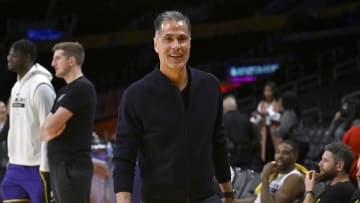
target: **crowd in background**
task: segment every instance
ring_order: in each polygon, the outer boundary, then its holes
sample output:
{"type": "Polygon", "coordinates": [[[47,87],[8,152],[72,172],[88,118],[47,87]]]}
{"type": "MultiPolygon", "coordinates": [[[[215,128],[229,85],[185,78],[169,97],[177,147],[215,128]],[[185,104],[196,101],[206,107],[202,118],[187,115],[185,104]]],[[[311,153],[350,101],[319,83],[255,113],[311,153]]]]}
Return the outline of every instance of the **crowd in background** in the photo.
{"type": "MultiPolygon", "coordinates": [[[[225,134],[228,140],[228,145],[231,167],[236,169],[234,173],[237,171],[242,174],[244,170],[252,170],[256,171],[263,176],[268,163],[279,161],[279,148],[280,144],[290,142],[296,145],[297,156],[293,163],[289,162],[295,168],[302,166],[301,170],[306,184],[310,185],[311,173],[307,174],[306,171],[318,170],[313,176],[315,181],[323,181],[330,185],[332,179],[318,179],[317,176],[321,176],[321,172],[326,170],[324,164],[327,148],[337,148],[332,151],[346,151],[342,154],[348,154],[347,165],[344,170],[344,176],[351,184],[344,186],[347,196],[344,201],[348,201],[357,186],[357,181],[359,177],[357,162],[360,151],[360,127],[359,123],[360,115],[360,105],[359,100],[356,96],[343,98],[341,108],[335,115],[333,119],[326,129],[326,134],[330,137],[327,142],[320,146],[322,152],[315,159],[320,163],[314,168],[306,163],[309,156],[311,142],[315,139],[308,134],[307,127],[304,123],[303,110],[301,104],[301,100],[295,91],[289,91],[279,92],[276,83],[270,81],[264,85],[262,98],[260,98],[256,109],[250,114],[239,110],[236,95],[230,93],[224,96],[223,104],[224,108],[223,122],[224,121],[225,134]],[[346,145],[348,149],[344,146],[336,147],[327,145],[337,145],[335,144],[346,145]]],[[[301,198],[297,198],[297,202],[315,202],[314,186],[303,187],[303,194],[301,198]],[[307,193],[313,193],[312,199],[307,198],[307,193]],[[312,191],[306,191],[310,187],[312,191]]],[[[326,202],[327,197],[321,196],[319,191],[317,191],[318,199],[316,202],[326,202]]],[[[256,202],[261,200],[247,199],[248,200],[241,199],[237,202],[256,202]]],[[[291,200],[284,200],[276,199],[280,202],[293,202],[295,197],[291,200]]],[[[274,194],[283,192],[278,188],[272,192],[274,194]]],[[[257,183],[263,182],[259,176],[257,183]]],[[[339,191],[331,192],[338,195],[339,191]]],[[[351,202],[356,202],[355,196],[351,202]]],[[[254,197],[259,196],[254,193],[254,197]]],[[[243,191],[244,194],[249,191],[243,191]]],[[[255,188],[256,184],[251,187],[255,188]]],[[[275,199],[279,198],[274,195],[275,199]]],[[[246,186],[242,189],[246,190],[246,186]]],[[[284,195],[291,199],[288,195],[284,195]]]]}

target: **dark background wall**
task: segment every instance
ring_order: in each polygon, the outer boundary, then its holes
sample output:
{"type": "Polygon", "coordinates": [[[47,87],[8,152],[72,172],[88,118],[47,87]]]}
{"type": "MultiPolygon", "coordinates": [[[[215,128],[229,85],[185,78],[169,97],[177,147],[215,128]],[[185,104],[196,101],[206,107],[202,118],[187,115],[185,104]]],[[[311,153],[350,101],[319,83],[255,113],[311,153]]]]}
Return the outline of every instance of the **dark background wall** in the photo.
{"type": "MultiPolygon", "coordinates": [[[[319,107],[323,117],[330,116],[338,107],[341,97],[359,89],[358,83],[349,83],[356,80],[355,76],[358,72],[360,20],[359,1],[321,0],[307,0],[299,1],[277,0],[270,1],[260,0],[249,1],[227,0],[165,1],[162,0],[148,1],[134,0],[126,3],[114,0],[97,1],[93,0],[64,1],[54,0],[44,1],[0,0],[0,99],[5,101],[9,97],[11,87],[16,80],[16,74],[7,71],[6,58],[10,44],[17,39],[26,37],[27,28],[50,28],[64,31],[64,38],[52,41],[35,41],[39,48],[38,62],[54,72],[50,65],[52,56],[51,47],[58,41],[72,40],[81,41],[86,49],[86,59],[83,68],[85,73],[95,84],[98,94],[98,121],[110,118],[116,115],[118,102],[124,88],[153,69],[158,60],[153,49],[152,39],[153,35],[152,21],[158,13],[166,9],[177,9],[189,16],[193,25],[193,34],[190,64],[195,67],[215,74],[223,83],[227,83],[224,72],[228,66],[258,62],[276,61],[281,65],[279,70],[274,74],[263,77],[252,83],[244,83],[238,88],[228,91],[236,95],[244,110],[250,111],[260,96],[264,82],[272,79],[281,86],[282,90],[294,89],[303,97],[304,108],[319,107]],[[316,91],[333,93],[325,95],[317,94],[316,91]],[[334,100],[332,104],[323,104],[329,100],[334,100]],[[351,65],[341,66],[343,62],[351,65]],[[336,73],[341,72],[341,77],[336,73]]],[[[65,84],[63,81],[55,78],[53,83],[56,89],[65,84]]]]}

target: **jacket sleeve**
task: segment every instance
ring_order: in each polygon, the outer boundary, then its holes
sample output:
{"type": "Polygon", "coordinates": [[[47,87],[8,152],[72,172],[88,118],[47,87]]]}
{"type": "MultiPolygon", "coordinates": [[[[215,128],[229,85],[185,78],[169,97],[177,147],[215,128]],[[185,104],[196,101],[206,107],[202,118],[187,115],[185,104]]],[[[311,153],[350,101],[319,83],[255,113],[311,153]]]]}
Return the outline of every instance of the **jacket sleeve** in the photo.
{"type": "Polygon", "coordinates": [[[116,136],[114,146],[114,154],[113,158],[114,168],[113,175],[114,185],[114,189],[115,193],[122,192],[133,192],[133,184],[135,171],[135,167],[138,154],[139,142],[140,138],[139,137],[143,131],[142,130],[141,123],[136,114],[134,101],[131,99],[131,95],[126,90],[121,99],[119,108],[117,125],[116,128],[116,136]]]}
{"type": "Polygon", "coordinates": [[[226,146],[226,139],[225,139],[223,123],[222,118],[223,111],[222,100],[220,89],[219,90],[219,94],[218,109],[216,118],[216,122],[214,127],[213,142],[213,159],[215,170],[215,176],[219,183],[224,183],[228,181],[230,181],[231,176],[230,171],[230,167],[228,154],[226,146]]]}
{"type": "MultiPolygon", "coordinates": [[[[54,101],[55,97],[55,93],[52,87],[45,83],[41,83],[36,89],[34,95],[34,101],[36,102],[39,122],[40,126],[42,126],[46,119],[50,111],[54,101]]],[[[41,150],[40,171],[44,171],[48,172],[49,170],[47,154],[47,143],[45,142],[41,142],[41,150]]]]}

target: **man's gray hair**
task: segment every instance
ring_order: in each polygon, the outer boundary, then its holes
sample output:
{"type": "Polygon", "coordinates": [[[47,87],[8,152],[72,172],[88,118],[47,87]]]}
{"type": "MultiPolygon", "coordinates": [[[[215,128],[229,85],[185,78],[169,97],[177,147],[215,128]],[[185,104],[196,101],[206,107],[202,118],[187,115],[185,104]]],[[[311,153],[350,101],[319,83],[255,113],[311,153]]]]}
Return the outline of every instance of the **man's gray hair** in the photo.
{"type": "Polygon", "coordinates": [[[154,21],[154,25],[155,35],[156,36],[160,33],[161,29],[161,24],[162,26],[163,21],[168,20],[174,20],[178,22],[179,21],[184,21],[187,25],[188,31],[191,37],[191,26],[189,18],[180,12],[175,10],[171,10],[173,11],[166,11],[159,14],[154,21]]]}

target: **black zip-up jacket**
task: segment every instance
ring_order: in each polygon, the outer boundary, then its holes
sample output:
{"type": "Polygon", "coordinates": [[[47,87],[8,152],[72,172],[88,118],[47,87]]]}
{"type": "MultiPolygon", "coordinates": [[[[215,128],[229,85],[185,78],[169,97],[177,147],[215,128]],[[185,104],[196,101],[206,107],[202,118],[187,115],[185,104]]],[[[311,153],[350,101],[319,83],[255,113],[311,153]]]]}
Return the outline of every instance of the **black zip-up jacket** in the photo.
{"type": "Polygon", "coordinates": [[[230,167],[226,149],[226,141],[223,133],[222,118],[222,100],[219,82],[213,75],[191,68],[187,69],[191,79],[188,111],[186,111],[180,91],[167,77],[160,72],[158,67],[142,79],[129,86],[122,96],[119,111],[113,160],[115,169],[113,173],[115,192],[133,192],[134,168],[138,156],[142,182],[141,190],[142,200],[183,201],[202,199],[215,194],[214,183],[214,174],[219,183],[230,181],[230,167]]]}

